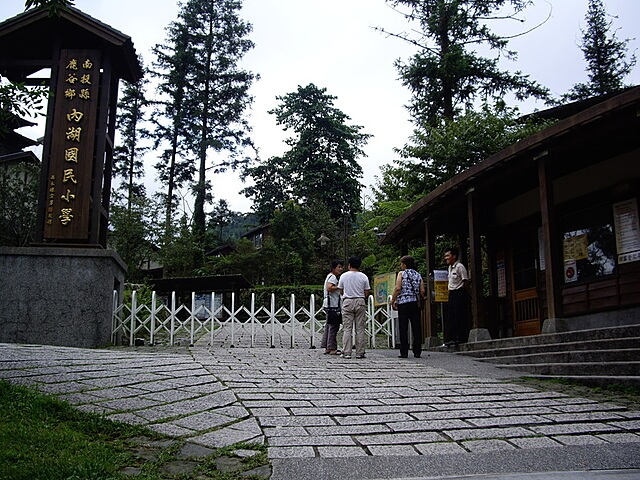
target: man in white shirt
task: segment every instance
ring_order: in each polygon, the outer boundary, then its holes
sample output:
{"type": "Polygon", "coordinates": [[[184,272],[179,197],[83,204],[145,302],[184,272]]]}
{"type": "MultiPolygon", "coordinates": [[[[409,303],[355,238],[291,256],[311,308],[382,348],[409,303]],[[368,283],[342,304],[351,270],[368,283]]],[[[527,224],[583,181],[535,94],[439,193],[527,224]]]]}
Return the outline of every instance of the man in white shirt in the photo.
{"type": "Polygon", "coordinates": [[[444,258],[448,266],[449,313],[448,317],[449,331],[449,341],[444,345],[449,346],[456,346],[466,341],[465,336],[467,324],[467,304],[468,302],[467,289],[469,282],[467,271],[463,264],[459,262],[459,252],[457,248],[453,247],[445,250],[444,258]]]}
{"type": "Polygon", "coordinates": [[[361,259],[357,257],[351,257],[349,260],[348,271],[342,274],[339,280],[338,286],[342,295],[343,342],[343,352],[342,357],[350,359],[352,355],[353,344],[352,333],[355,324],[355,342],[356,358],[360,359],[365,357],[365,350],[366,336],[365,332],[366,324],[366,298],[370,295],[371,291],[369,280],[367,276],[360,271],[361,259]]]}

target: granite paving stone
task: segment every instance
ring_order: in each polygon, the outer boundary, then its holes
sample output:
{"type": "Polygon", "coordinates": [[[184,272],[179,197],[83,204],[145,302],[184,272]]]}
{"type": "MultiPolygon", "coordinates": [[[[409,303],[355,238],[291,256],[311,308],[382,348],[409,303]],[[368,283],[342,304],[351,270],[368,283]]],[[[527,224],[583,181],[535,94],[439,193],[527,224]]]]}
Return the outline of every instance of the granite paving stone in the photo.
{"type": "Polygon", "coordinates": [[[632,433],[613,433],[611,434],[601,434],[595,435],[599,438],[611,443],[635,443],[640,442],[640,435],[632,433]]]}
{"type": "Polygon", "coordinates": [[[495,451],[508,450],[514,450],[516,447],[510,444],[504,440],[498,439],[487,439],[483,440],[474,440],[466,441],[462,443],[463,448],[467,449],[472,452],[477,453],[483,453],[495,451]]]}
{"type": "Polygon", "coordinates": [[[413,446],[409,445],[375,445],[371,446],[368,446],[368,450],[372,456],[412,456],[419,455],[419,453],[413,446]]]}
{"type": "Polygon", "coordinates": [[[417,432],[415,433],[400,433],[390,434],[368,435],[358,435],[354,437],[360,444],[369,446],[374,445],[413,444],[431,442],[441,442],[444,440],[443,436],[435,432],[417,432]]]}
{"type": "Polygon", "coordinates": [[[458,441],[476,439],[505,438],[527,437],[536,436],[537,432],[527,429],[519,427],[513,427],[509,428],[479,428],[460,430],[445,430],[444,433],[454,440],[458,441]]]}
{"type": "Polygon", "coordinates": [[[407,414],[403,413],[377,414],[365,414],[362,411],[362,415],[353,415],[342,417],[335,417],[336,421],[341,425],[351,425],[374,424],[386,424],[390,423],[399,424],[404,424],[407,422],[414,422],[413,418],[407,414]]]}
{"type": "Polygon", "coordinates": [[[311,436],[307,435],[303,436],[292,436],[283,436],[269,437],[269,445],[272,446],[324,446],[328,445],[339,446],[356,446],[356,443],[351,436],[342,435],[322,436],[311,436]]]}
{"type": "Polygon", "coordinates": [[[524,438],[513,438],[509,439],[509,442],[519,448],[525,449],[532,448],[550,448],[557,447],[559,443],[551,438],[549,437],[528,437],[524,438]]]}
{"type": "Polygon", "coordinates": [[[531,426],[530,429],[537,433],[551,436],[565,434],[598,433],[603,433],[615,431],[621,431],[622,427],[609,424],[595,422],[591,423],[576,423],[552,425],[531,426]]]}
{"type": "Polygon", "coordinates": [[[26,384],[70,402],[82,410],[101,413],[115,420],[147,426],[153,430],[210,449],[242,442],[266,443],[270,459],[346,461],[353,457],[401,462],[401,457],[454,458],[477,455],[505,455],[511,452],[556,451],[582,446],[591,448],[624,447],[640,443],[640,409],[618,404],[613,400],[605,402],[508,381],[521,374],[483,365],[480,370],[493,372],[495,377],[476,375],[477,361],[465,374],[441,367],[471,360],[445,353],[409,362],[398,362],[396,350],[368,350],[365,361],[328,358],[319,350],[305,347],[287,348],[230,348],[221,341],[213,347],[198,343],[193,347],[149,347],[98,349],[93,350],[42,346],[36,348],[10,344],[0,345],[0,377],[17,384],[26,384]],[[439,366],[429,365],[440,357],[439,366]]]}
{"type": "Polygon", "coordinates": [[[554,421],[551,419],[535,415],[528,415],[524,416],[520,415],[518,416],[485,417],[483,418],[467,418],[468,422],[479,427],[496,427],[501,426],[524,425],[534,425],[549,424],[554,421]]]}
{"type": "Polygon", "coordinates": [[[447,443],[434,443],[416,444],[415,447],[420,454],[429,456],[434,455],[440,455],[463,454],[468,452],[457,443],[449,442],[447,443]]]}
{"type": "Polygon", "coordinates": [[[552,438],[563,445],[585,445],[602,444],[606,441],[593,435],[557,435],[552,438]]]}
{"type": "Polygon", "coordinates": [[[302,458],[315,457],[316,455],[313,447],[303,446],[305,447],[269,447],[268,452],[268,457],[272,459],[277,458],[302,458]]]}
{"type": "MultiPolygon", "coordinates": [[[[353,457],[363,456],[367,456],[367,454],[362,448],[358,447],[340,447],[319,446],[317,449],[319,456],[325,458],[353,457]]],[[[270,448],[269,453],[270,455],[270,448]]]]}

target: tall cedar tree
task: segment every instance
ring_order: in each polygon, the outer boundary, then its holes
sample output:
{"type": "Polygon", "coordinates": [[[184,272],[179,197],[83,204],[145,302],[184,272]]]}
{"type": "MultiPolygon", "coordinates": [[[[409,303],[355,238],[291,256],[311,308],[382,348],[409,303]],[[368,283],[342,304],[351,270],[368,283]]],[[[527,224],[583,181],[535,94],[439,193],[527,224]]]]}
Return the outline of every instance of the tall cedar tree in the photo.
{"type": "Polygon", "coordinates": [[[567,100],[574,101],[617,91],[625,87],[624,79],[632,70],[636,62],[635,54],[627,60],[627,47],[630,39],[618,40],[615,33],[611,31],[612,21],[607,21],[607,13],[603,4],[602,0],[589,0],[588,10],[585,19],[587,23],[587,29],[582,31],[582,38],[581,49],[587,64],[589,82],[575,84],[570,91],[563,97],[567,100]]]}
{"type": "Polygon", "coordinates": [[[405,11],[406,18],[419,24],[419,38],[411,38],[403,34],[394,34],[416,45],[419,51],[406,63],[395,62],[402,80],[412,93],[411,103],[408,107],[416,127],[409,143],[397,151],[401,157],[394,164],[382,166],[382,178],[377,181],[376,196],[378,202],[399,200],[413,202],[453,176],[535,130],[537,126],[519,123],[517,110],[506,107],[502,97],[510,91],[519,100],[530,96],[548,99],[548,90],[519,72],[513,74],[499,69],[498,62],[501,55],[514,60],[517,53],[507,50],[508,40],[493,33],[485,23],[492,18],[514,19],[531,2],[527,0],[387,0],[394,8],[405,11]],[[470,49],[478,45],[485,45],[498,54],[495,58],[485,58],[470,49]],[[495,16],[494,12],[508,10],[507,15],[495,16]]]}
{"type": "Polygon", "coordinates": [[[513,18],[530,4],[531,0],[386,0],[390,5],[402,12],[407,19],[420,25],[419,37],[411,38],[402,34],[394,34],[416,45],[419,50],[408,62],[397,61],[396,65],[403,83],[412,92],[412,100],[408,108],[417,125],[438,125],[447,120],[452,120],[466,109],[471,109],[477,100],[499,99],[512,92],[519,101],[528,97],[547,98],[549,91],[520,72],[510,73],[497,67],[500,55],[513,60],[517,57],[515,52],[507,50],[508,40],[492,32],[486,24],[501,9],[512,8],[512,12],[498,18],[513,18]],[[498,53],[494,58],[485,58],[469,48],[483,45],[498,53]]]}
{"type": "Polygon", "coordinates": [[[144,177],[144,164],[142,158],[149,148],[140,144],[141,141],[149,136],[149,132],[142,126],[146,119],[146,110],[150,103],[145,99],[148,80],[143,78],[137,82],[124,84],[122,96],[118,104],[117,126],[120,137],[120,141],[114,150],[114,175],[122,178],[120,185],[121,194],[126,200],[127,210],[131,210],[134,197],[145,197],[145,186],[139,180],[144,177]]]}
{"type": "Polygon", "coordinates": [[[280,157],[273,157],[262,164],[248,169],[246,173],[254,179],[254,185],[243,190],[248,197],[253,197],[255,210],[262,222],[270,220],[276,210],[290,200],[303,204],[319,202],[325,205],[334,221],[347,217],[354,218],[361,208],[360,196],[362,169],[357,160],[365,155],[362,148],[371,136],[360,131],[364,127],[345,123],[351,118],[334,106],[335,96],[326,94],[326,89],[310,84],[305,87],[299,86],[296,92],[276,97],[281,103],[268,113],[276,115],[277,124],[294,133],[285,143],[291,148],[280,157]]]}
{"type": "Polygon", "coordinates": [[[159,181],[166,185],[165,208],[165,231],[170,232],[173,220],[173,211],[177,200],[176,191],[186,183],[192,180],[195,173],[194,159],[190,155],[187,139],[193,136],[188,120],[191,114],[185,101],[187,91],[190,87],[186,73],[195,62],[192,56],[193,52],[187,49],[189,41],[187,28],[184,24],[173,22],[167,27],[168,37],[166,45],[157,45],[152,49],[155,57],[151,74],[160,80],[157,89],[158,94],[151,120],[153,125],[154,150],[164,145],[156,166],[159,181]]]}
{"type": "Polygon", "coordinates": [[[210,186],[206,179],[208,169],[218,173],[230,168],[235,169],[247,163],[249,159],[241,155],[251,143],[248,134],[250,129],[244,115],[254,99],[247,93],[255,78],[254,74],[239,67],[242,58],[255,45],[247,37],[252,30],[251,25],[238,17],[243,2],[236,0],[189,0],[183,6],[178,19],[186,27],[188,42],[186,48],[193,62],[183,73],[188,80],[189,87],[185,92],[190,115],[188,121],[193,134],[191,146],[197,157],[197,179],[194,185],[195,198],[193,219],[196,236],[202,238],[205,231],[205,203],[211,201],[210,186]],[[211,161],[210,152],[218,153],[219,160],[211,161]]]}

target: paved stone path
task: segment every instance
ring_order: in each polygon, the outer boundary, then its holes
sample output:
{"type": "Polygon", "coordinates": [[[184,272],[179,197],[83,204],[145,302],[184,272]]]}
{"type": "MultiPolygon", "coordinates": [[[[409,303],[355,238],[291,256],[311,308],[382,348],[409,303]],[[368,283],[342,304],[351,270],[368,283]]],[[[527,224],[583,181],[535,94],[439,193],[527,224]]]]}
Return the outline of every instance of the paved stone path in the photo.
{"type": "MultiPolygon", "coordinates": [[[[363,457],[405,458],[424,457],[461,458],[468,455],[492,453],[531,453],[540,449],[560,449],[573,446],[601,446],[609,448],[632,444],[640,448],[640,410],[537,389],[507,380],[519,373],[504,370],[450,353],[425,353],[421,359],[398,359],[394,350],[369,350],[364,360],[347,360],[310,349],[259,348],[153,347],[94,350],[47,346],[0,344],[0,377],[16,384],[29,385],[60,398],[84,410],[102,413],[111,419],[147,426],[153,430],[208,447],[219,447],[239,442],[268,442],[270,458],[274,460],[274,478],[278,478],[278,460],[294,460],[286,468],[308,459],[333,459],[363,457]]],[[[371,478],[353,473],[352,478],[371,478]]]]}

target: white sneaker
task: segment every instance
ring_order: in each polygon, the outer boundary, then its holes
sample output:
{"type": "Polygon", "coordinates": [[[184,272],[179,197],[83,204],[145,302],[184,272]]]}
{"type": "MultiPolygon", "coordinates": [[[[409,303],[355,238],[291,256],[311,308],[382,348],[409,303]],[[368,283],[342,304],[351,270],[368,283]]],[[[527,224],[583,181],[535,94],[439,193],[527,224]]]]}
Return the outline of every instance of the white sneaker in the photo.
{"type": "Polygon", "coordinates": [[[340,357],[343,358],[347,359],[351,359],[353,357],[349,354],[341,354],[340,357]]]}

